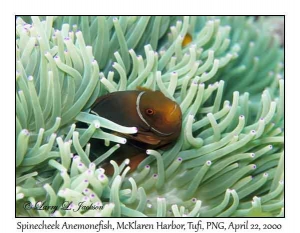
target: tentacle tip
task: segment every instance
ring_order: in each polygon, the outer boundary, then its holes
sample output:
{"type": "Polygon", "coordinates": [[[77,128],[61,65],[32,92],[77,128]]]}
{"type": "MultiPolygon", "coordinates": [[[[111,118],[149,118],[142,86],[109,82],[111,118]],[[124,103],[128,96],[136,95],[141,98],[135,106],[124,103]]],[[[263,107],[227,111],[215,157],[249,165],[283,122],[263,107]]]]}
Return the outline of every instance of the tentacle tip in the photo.
{"type": "Polygon", "coordinates": [[[256,44],[255,43],[254,41],[250,41],[249,44],[250,47],[252,47],[256,44]]]}
{"type": "Polygon", "coordinates": [[[126,158],[124,162],[127,166],[130,162],[130,159],[126,158]]]}
{"type": "Polygon", "coordinates": [[[108,206],[112,208],[116,207],[115,206],[115,204],[113,203],[109,203],[108,206]]]}
{"type": "Polygon", "coordinates": [[[95,202],[95,206],[99,206],[98,207],[102,205],[102,203],[100,202],[95,202]]]}
{"type": "Polygon", "coordinates": [[[209,160],[205,162],[207,163],[206,164],[209,166],[213,163],[209,160]]]}
{"type": "Polygon", "coordinates": [[[88,196],[85,196],[81,199],[86,202],[90,200],[88,196]]]}
{"type": "Polygon", "coordinates": [[[174,25],[170,27],[171,30],[175,30],[176,28],[174,25]]]}
{"type": "Polygon", "coordinates": [[[18,193],[18,197],[21,199],[23,199],[25,197],[24,193],[18,193]]]}
{"type": "Polygon", "coordinates": [[[251,130],[251,134],[254,135],[256,134],[256,131],[255,130],[251,130]]]}
{"type": "Polygon", "coordinates": [[[25,129],[24,129],[20,132],[23,132],[21,133],[27,136],[30,134],[29,130],[25,129]]]}
{"type": "Polygon", "coordinates": [[[76,155],[73,157],[73,160],[80,160],[80,156],[76,155]]]}
{"type": "Polygon", "coordinates": [[[94,125],[96,129],[100,128],[101,125],[100,122],[96,121],[98,122],[94,122],[94,125]]]}
{"type": "Polygon", "coordinates": [[[90,193],[89,192],[89,189],[85,188],[82,192],[86,194],[90,193]]]}
{"type": "MultiPolygon", "coordinates": [[[[99,174],[98,176],[98,180],[100,180],[100,181],[105,179],[105,175],[103,174],[99,174]]],[[[104,170],[103,168],[104,172],[106,171],[104,170]]]]}
{"type": "MultiPolygon", "coordinates": [[[[198,44],[192,43],[190,46],[191,49],[196,49],[197,45],[198,44]]],[[[198,60],[197,62],[199,62],[198,60]]]]}

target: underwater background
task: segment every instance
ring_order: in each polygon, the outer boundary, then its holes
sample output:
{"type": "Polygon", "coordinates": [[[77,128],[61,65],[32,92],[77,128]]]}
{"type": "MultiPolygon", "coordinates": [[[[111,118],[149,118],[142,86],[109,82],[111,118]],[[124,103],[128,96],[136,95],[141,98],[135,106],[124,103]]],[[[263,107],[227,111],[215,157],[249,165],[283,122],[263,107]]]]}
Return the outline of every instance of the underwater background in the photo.
{"type": "Polygon", "coordinates": [[[284,82],[283,17],[201,16],[154,16],[97,16],[56,16],[38,17],[20,16],[16,20],[16,216],[120,216],[140,217],[144,216],[235,217],[284,217],[284,82]],[[119,165],[113,161],[114,174],[108,177],[100,164],[119,148],[119,144],[106,148],[107,152],[101,155],[95,160],[90,160],[91,147],[88,141],[92,138],[121,144],[125,142],[124,138],[102,131],[107,129],[125,134],[135,133],[135,129],[121,126],[101,117],[89,113],[90,108],[98,97],[115,91],[134,90],[140,86],[153,90],[159,90],[165,95],[179,104],[183,115],[181,135],[174,146],[165,151],[149,149],[149,155],[133,173],[129,173],[128,160],[119,165]],[[24,203],[29,201],[34,204],[43,201],[47,205],[59,205],[69,200],[75,209],[81,201],[103,208],[73,212],[60,209],[54,212],[44,210],[24,209],[24,203]],[[77,122],[88,123],[88,129],[76,127],[77,122]]]}

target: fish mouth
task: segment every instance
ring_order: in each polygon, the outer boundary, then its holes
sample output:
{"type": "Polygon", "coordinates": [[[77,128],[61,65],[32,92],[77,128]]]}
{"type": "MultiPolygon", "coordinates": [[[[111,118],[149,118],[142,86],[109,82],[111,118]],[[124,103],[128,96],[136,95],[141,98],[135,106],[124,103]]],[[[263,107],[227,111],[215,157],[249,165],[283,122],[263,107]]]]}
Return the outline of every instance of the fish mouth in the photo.
{"type": "Polygon", "coordinates": [[[149,129],[153,132],[154,131],[156,133],[161,135],[162,136],[169,136],[173,134],[174,132],[169,133],[165,133],[161,132],[156,129],[152,127],[149,129]]]}
{"type": "Polygon", "coordinates": [[[154,136],[142,134],[138,134],[136,138],[139,139],[137,140],[148,144],[155,145],[157,145],[162,141],[154,136]]]}
{"type": "Polygon", "coordinates": [[[165,133],[161,132],[158,130],[152,127],[142,130],[141,131],[142,127],[140,129],[138,126],[138,132],[135,134],[124,134],[123,136],[129,139],[131,139],[142,142],[152,145],[157,145],[161,143],[161,141],[170,136],[175,132],[165,133]]]}

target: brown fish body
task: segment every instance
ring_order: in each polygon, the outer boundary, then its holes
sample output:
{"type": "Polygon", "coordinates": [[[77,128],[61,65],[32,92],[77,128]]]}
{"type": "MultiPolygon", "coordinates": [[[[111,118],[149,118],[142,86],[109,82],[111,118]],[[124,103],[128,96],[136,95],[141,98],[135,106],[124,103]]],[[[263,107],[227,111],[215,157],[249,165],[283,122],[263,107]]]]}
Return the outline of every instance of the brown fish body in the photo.
{"type": "MultiPolygon", "coordinates": [[[[182,117],[181,111],[179,105],[175,102],[164,96],[162,92],[142,89],[144,90],[123,91],[111,93],[107,95],[98,98],[92,107],[93,112],[100,116],[123,126],[132,127],[137,127],[138,131],[136,134],[128,134],[114,133],[120,136],[127,138],[127,143],[117,150],[110,159],[121,160],[135,156],[140,153],[146,157],[145,149],[163,149],[174,143],[179,136],[181,131],[182,117]]],[[[92,146],[92,150],[95,143],[102,143],[98,140],[93,140],[92,146]]]]}

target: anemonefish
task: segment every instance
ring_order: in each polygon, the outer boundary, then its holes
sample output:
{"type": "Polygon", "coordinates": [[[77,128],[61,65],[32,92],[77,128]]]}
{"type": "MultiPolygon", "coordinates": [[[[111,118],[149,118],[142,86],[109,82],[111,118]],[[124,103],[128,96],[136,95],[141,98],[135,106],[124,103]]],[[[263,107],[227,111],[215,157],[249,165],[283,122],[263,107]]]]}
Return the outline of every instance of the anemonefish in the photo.
{"type": "Polygon", "coordinates": [[[188,32],[183,39],[182,43],[182,47],[184,47],[192,42],[192,37],[188,32]]]}
{"type": "MultiPolygon", "coordinates": [[[[129,165],[132,172],[146,156],[146,149],[164,149],[169,147],[180,135],[182,123],[182,115],[180,107],[177,103],[168,98],[161,91],[154,91],[143,88],[139,88],[138,90],[114,92],[100,97],[96,100],[91,109],[96,114],[123,126],[132,127],[137,127],[138,131],[136,134],[129,134],[113,133],[115,134],[127,138],[127,143],[119,148],[109,159],[121,162],[128,157],[131,161],[129,165]]],[[[92,149],[99,146],[103,148],[100,140],[92,140],[92,149]]],[[[111,173],[108,162],[104,167],[107,173],[111,173]]]]}

